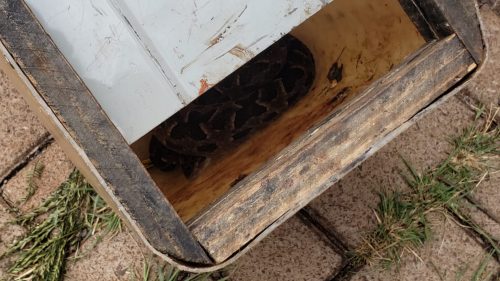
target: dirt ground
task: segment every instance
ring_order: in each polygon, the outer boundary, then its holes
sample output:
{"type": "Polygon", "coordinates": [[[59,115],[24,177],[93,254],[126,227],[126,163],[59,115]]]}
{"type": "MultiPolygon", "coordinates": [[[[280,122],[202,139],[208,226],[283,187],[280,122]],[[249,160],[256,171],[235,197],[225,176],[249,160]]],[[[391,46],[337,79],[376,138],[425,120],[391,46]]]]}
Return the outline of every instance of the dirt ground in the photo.
{"type": "MultiPolygon", "coordinates": [[[[411,162],[416,169],[421,171],[434,167],[445,158],[451,148],[450,137],[458,135],[462,130],[473,123],[475,112],[472,105],[479,102],[486,106],[493,105],[500,106],[500,17],[485,5],[480,11],[484,23],[486,39],[490,48],[489,58],[482,70],[464,90],[427,115],[347,175],[304,209],[281,226],[248,253],[238,260],[231,270],[231,280],[330,280],[341,270],[349,251],[361,243],[363,235],[374,228],[376,221],[373,211],[379,201],[378,192],[383,189],[403,190],[407,187],[399,172],[405,169],[400,156],[411,162]],[[318,231],[318,222],[324,227],[323,231],[318,231]]],[[[34,116],[21,97],[20,90],[13,86],[12,78],[0,71],[0,253],[5,250],[6,246],[26,230],[8,223],[14,217],[7,209],[25,196],[26,176],[36,162],[44,163],[46,167],[40,188],[32,199],[20,207],[21,211],[26,211],[40,203],[45,198],[66,178],[73,167],[58,145],[34,116]]],[[[455,222],[439,216],[431,217],[434,232],[432,239],[419,250],[417,258],[411,255],[404,256],[400,268],[384,270],[378,267],[364,266],[352,276],[350,280],[471,280],[474,271],[487,253],[476,237],[455,222]]],[[[144,259],[148,259],[152,255],[125,229],[120,234],[105,239],[83,259],[68,264],[65,280],[131,280],[134,271],[141,270],[144,259]]],[[[500,174],[486,178],[472,195],[481,207],[471,209],[472,216],[494,238],[500,241],[500,225],[495,218],[500,218],[500,174]]],[[[485,267],[500,277],[500,264],[491,259],[485,267]]],[[[9,260],[1,260],[0,265],[0,277],[4,269],[9,260]]]]}

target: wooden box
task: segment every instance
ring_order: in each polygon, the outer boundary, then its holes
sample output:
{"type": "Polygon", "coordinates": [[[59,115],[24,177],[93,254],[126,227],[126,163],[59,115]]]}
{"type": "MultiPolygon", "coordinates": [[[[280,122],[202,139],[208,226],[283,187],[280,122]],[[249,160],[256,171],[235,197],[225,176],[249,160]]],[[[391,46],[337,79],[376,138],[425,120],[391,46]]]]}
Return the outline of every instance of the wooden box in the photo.
{"type": "MultiPolygon", "coordinates": [[[[240,145],[215,160],[193,180],[188,180],[179,172],[165,173],[153,168],[146,168],[141,161],[146,159],[150,134],[145,134],[137,140],[115,126],[84,82],[47,33],[24,0],[0,0],[0,33],[1,47],[6,60],[2,60],[2,70],[18,76],[28,88],[26,99],[72,160],[97,190],[153,252],[183,269],[197,272],[214,270],[232,262],[288,218],[414,122],[418,118],[461,87],[483,62],[485,51],[475,4],[472,0],[379,0],[346,0],[324,1],[312,12],[300,6],[302,17],[287,25],[293,34],[309,47],[316,61],[316,77],[310,92],[284,115],[240,145]],[[334,64],[343,67],[342,78],[335,81],[328,80],[328,73],[334,64]]],[[[239,66],[234,62],[214,80],[219,81],[239,66]]]]}

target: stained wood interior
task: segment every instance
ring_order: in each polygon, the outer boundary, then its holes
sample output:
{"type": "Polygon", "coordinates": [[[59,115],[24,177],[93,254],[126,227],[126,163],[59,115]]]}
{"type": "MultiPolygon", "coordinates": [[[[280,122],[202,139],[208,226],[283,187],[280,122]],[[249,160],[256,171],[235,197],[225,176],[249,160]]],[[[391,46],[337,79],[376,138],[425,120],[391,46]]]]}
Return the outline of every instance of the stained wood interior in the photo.
{"type": "MultiPolygon", "coordinates": [[[[348,110],[348,101],[375,80],[388,72],[404,58],[426,43],[401,7],[398,0],[381,0],[377,1],[367,0],[335,0],[305,22],[294,29],[291,33],[307,45],[314,54],[316,65],[316,78],[311,91],[307,96],[273,123],[252,136],[246,142],[215,160],[196,178],[190,181],[185,178],[179,170],[172,172],[163,172],[153,168],[149,169],[151,176],[184,221],[188,221],[223,195],[241,178],[255,171],[307,130],[322,120],[336,107],[344,107],[348,110]],[[327,78],[328,71],[337,60],[343,65],[343,79],[338,83],[331,83],[327,78]]],[[[148,150],[149,134],[131,146],[142,160],[148,159],[148,150]]]]}

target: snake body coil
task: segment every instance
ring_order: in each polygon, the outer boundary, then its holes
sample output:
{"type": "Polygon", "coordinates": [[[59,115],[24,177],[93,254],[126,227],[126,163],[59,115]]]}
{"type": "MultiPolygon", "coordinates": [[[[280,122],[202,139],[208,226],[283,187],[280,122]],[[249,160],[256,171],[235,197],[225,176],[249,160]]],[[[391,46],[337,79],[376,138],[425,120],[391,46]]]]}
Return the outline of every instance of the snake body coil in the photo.
{"type": "Polygon", "coordinates": [[[313,82],[315,74],[315,66],[312,54],[302,42],[290,35],[286,35],[281,39],[184,108],[154,129],[150,145],[150,159],[155,166],[162,170],[172,170],[180,166],[187,178],[192,178],[207,164],[209,159],[223,150],[242,142],[247,136],[275,119],[308,92],[313,82]]]}

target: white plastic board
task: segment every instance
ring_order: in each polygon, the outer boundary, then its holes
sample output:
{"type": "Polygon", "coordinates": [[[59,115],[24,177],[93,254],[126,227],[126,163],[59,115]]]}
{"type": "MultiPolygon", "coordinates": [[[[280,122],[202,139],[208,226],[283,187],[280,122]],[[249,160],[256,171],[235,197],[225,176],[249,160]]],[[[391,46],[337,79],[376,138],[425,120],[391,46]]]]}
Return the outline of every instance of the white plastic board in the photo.
{"type": "Polygon", "coordinates": [[[153,128],[270,45],[332,0],[195,0],[191,1],[165,0],[43,0],[25,0],[61,51],[90,89],[104,110],[130,144],[153,128]]]}

